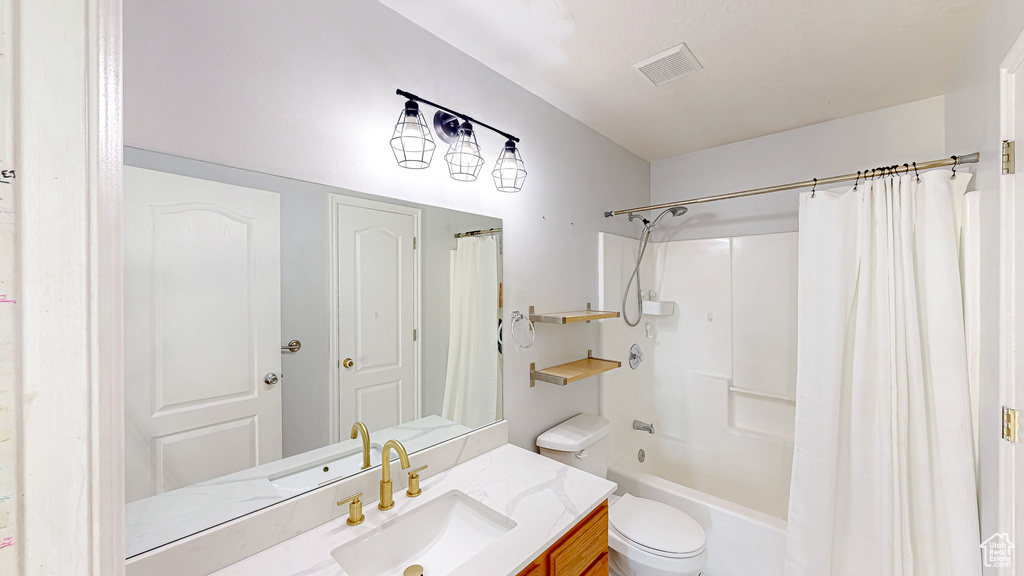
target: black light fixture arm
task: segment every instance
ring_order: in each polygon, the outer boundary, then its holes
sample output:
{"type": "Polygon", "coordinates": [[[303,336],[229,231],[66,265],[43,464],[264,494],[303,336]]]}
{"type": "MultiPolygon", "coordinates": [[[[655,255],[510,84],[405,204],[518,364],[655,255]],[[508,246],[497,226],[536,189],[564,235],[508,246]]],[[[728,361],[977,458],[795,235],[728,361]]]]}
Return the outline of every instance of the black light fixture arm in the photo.
{"type": "Polygon", "coordinates": [[[454,110],[430,101],[408,92],[398,89],[395,93],[410,100],[422,103],[444,111],[458,117],[475,125],[482,126],[490,130],[503,136],[509,140],[516,142],[520,142],[519,138],[460,112],[454,110]]]}

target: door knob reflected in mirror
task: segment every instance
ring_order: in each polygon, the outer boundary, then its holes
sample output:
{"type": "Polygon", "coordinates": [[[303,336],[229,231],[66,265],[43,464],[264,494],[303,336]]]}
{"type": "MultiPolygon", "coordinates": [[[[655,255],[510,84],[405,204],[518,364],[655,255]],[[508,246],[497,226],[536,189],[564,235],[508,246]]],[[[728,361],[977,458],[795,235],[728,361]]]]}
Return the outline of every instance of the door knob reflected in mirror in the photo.
{"type": "Polygon", "coordinates": [[[277,384],[279,379],[277,374],[273,373],[266,373],[264,380],[265,384],[269,385],[273,385],[277,384]]]}
{"type": "Polygon", "coordinates": [[[353,367],[354,363],[352,359],[351,358],[347,358],[343,360],[342,364],[344,368],[348,369],[353,367]]]}

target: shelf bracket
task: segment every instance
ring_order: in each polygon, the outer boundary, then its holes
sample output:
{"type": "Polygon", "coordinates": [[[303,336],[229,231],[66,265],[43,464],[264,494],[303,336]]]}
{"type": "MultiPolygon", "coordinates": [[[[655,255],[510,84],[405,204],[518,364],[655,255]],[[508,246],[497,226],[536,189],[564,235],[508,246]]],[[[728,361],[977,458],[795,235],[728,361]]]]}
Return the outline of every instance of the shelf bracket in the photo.
{"type": "Polygon", "coordinates": [[[531,379],[530,386],[535,388],[536,381],[540,381],[562,386],[566,386],[568,381],[564,378],[536,371],[536,364],[531,362],[531,379]]]}

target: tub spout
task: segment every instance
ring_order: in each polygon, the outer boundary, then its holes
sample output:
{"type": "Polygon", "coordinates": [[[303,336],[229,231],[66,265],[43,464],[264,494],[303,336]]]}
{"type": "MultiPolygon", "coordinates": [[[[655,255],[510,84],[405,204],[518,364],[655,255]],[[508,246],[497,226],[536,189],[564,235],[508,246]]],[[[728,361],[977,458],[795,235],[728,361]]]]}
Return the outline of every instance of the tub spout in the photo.
{"type": "Polygon", "coordinates": [[[648,423],[638,420],[634,420],[633,425],[633,430],[639,430],[648,432],[650,434],[654,434],[655,432],[653,423],[648,423]]]}

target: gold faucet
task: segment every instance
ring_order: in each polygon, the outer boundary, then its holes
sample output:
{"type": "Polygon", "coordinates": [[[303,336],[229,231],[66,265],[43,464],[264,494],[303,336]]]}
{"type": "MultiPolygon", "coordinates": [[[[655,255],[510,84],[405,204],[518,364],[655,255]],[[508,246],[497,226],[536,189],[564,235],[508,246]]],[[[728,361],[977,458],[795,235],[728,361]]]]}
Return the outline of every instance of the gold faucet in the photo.
{"type": "Polygon", "coordinates": [[[370,442],[368,429],[364,423],[358,421],[353,424],[351,431],[351,439],[356,439],[360,434],[362,437],[363,461],[361,469],[365,469],[370,467],[370,442]]]}
{"type": "Polygon", "coordinates": [[[380,501],[377,507],[383,511],[389,510],[394,507],[392,483],[390,473],[390,464],[389,453],[392,448],[397,452],[400,460],[402,469],[407,469],[411,466],[408,457],[406,450],[399,441],[393,439],[387,441],[382,448],[382,479],[380,483],[380,501]]]}

